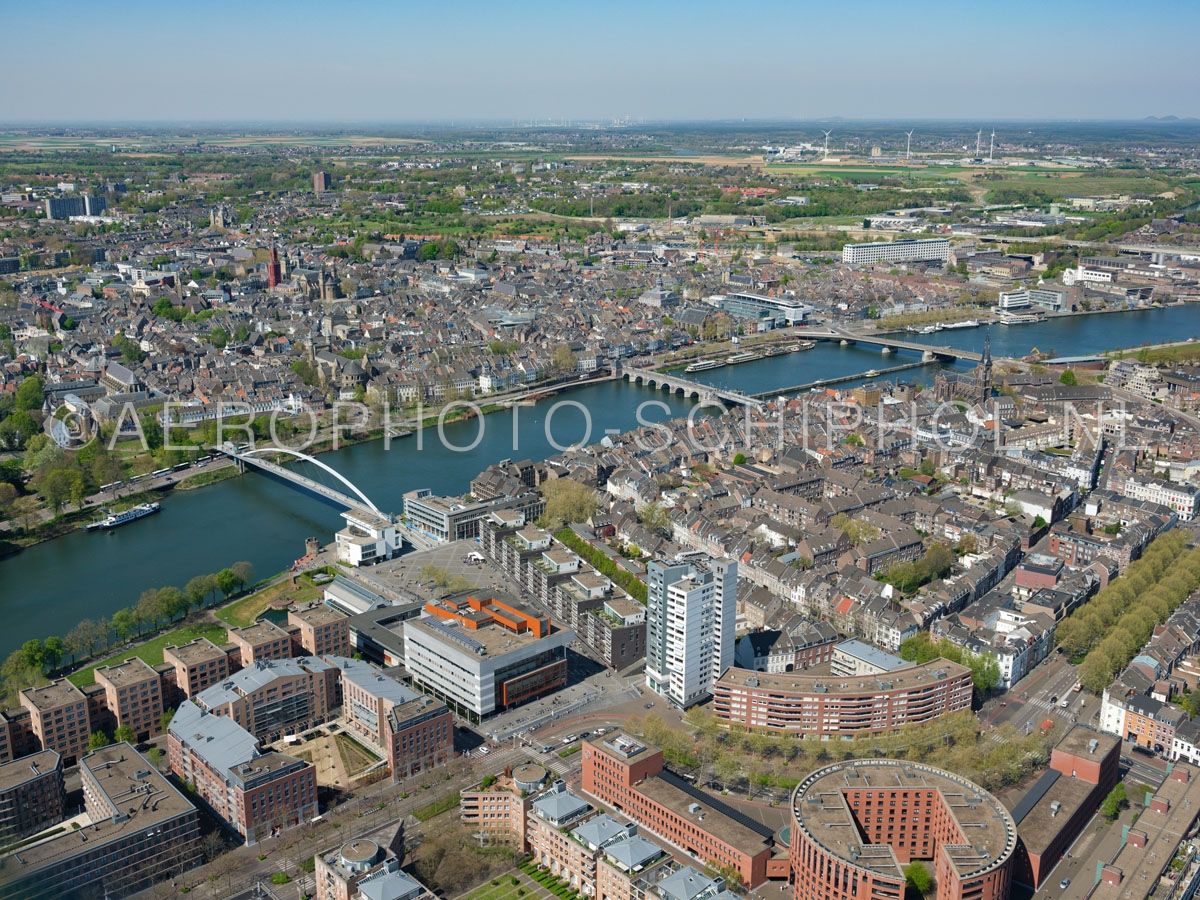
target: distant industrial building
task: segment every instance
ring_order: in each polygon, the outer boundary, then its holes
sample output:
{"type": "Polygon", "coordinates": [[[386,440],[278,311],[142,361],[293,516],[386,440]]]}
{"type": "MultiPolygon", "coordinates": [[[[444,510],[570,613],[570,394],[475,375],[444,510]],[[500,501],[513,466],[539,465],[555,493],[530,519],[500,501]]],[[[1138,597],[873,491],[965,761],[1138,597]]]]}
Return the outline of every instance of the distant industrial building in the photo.
{"type": "Polygon", "coordinates": [[[945,238],[932,238],[858,244],[846,244],[843,248],[843,264],[858,265],[880,262],[944,262],[949,259],[950,247],[949,240],[945,238]]]}

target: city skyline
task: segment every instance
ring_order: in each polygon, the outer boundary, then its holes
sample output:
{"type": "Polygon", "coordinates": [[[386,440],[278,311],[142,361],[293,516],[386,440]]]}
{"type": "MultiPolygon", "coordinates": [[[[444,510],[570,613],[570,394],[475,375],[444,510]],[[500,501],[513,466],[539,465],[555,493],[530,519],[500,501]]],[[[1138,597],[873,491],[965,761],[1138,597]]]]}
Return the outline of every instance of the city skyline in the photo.
{"type": "Polygon", "coordinates": [[[9,32],[23,36],[0,63],[0,75],[23,88],[0,97],[0,122],[416,122],[643,119],[661,121],[758,120],[1041,120],[1052,119],[1123,120],[1200,115],[1196,100],[1200,76],[1188,63],[1187,36],[1200,21],[1198,10],[1170,7],[1177,28],[1157,30],[1154,7],[1118,30],[1109,27],[1116,4],[1009,5],[1003,17],[960,12],[944,3],[866,4],[853,18],[830,9],[767,2],[747,20],[733,17],[722,4],[658,4],[649,9],[624,2],[598,9],[561,10],[539,1],[503,15],[478,2],[418,11],[362,1],[339,7],[336,17],[312,3],[257,5],[251,9],[221,2],[197,12],[132,2],[101,10],[68,0],[48,6],[10,10],[9,32]],[[47,64],[46,44],[63,39],[63,22],[86,35],[97,54],[59,53],[47,64]],[[1149,56],[1158,62],[1153,70],[1111,63],[1149,56]],[[121,46],[129,52],[105,53],[104,48],[121,46]]]}

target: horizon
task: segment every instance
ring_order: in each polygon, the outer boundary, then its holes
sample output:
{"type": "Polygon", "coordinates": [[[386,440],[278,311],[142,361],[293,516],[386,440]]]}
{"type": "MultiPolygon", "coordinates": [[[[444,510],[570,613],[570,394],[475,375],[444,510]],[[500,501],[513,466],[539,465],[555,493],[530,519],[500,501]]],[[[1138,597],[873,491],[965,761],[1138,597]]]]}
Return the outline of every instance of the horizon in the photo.
{"type": "Polygon", "coordinates": [[[1162,116],[1200,117],[1200,72],[1190,63],[1200,10],[1154,0],[1130,18],[1123,3],[1074,0],[1049,5],[1017,0],[995,15],[934,0],[900,6],[869,0],[849,15],[840,10],[771,0],[736,16],[720,2],[640,4],[624,0],[598,8],[565,8],[539,0],[504,9],[473,0],[443,8],[396,7],[373,0],[352,0],[333,11],[310,0],[238,4],[223,0],[195,9],[126,0],[115,8],[62,0],[9,9],[8,33],[21,36],[0,61],[0,78],[22,87],[0,96],[0,121],[8,123],[117,122],[410,122],[612,120],[679,122],[784,119],[791,121],[1135,121],[1162,116]],[[1114,65],[1122,59],[1155,59],[1154,67],[1114,65]]]}

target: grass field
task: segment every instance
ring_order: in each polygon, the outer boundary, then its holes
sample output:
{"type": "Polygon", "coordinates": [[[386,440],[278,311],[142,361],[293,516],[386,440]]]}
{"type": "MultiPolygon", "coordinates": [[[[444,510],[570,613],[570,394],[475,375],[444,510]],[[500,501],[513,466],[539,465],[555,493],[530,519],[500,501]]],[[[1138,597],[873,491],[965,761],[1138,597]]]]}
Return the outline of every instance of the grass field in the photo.
{"type": "Polygon", "coordinates": [[[349,735],[344,733],[339,733],[334,738],[339,755],[349,777],[353,777],[380,760],[378,757],[349,735]]]}
{"type": "Polygon", "coordinates": [[[273,606],[294,603],[307,603],[320,598],[324,589],[301,576],[297,585],[293,586],[290,579],[286,578],[230,604],[216,612],[217,618],[233,627],[245,627],[254,623],[261,614],[273,606]]]}
{"type": "Polygon", "coordinates": [[[419,822],[424,822],[458,807],[460,800],[458,792],[443,797],[414,811],[413,815],[419,822]]]}
{"type": "Polygon", "coordinates": [[[492,879],[487,882],[460,896],[460,900],[520,900],[525,897],[533,898],[540,894],[527,878],[522,876],[518,870],[512,870],[492,879]]]}
{"type": "Polygon", "coordinates": [[[225,628],[216,624],[185,625],[167,632],[140,645],[109,657],[68,676],[69,680],[77,686],[82,687],[94,682],[94,670],[99,666],[112,664],[139,657],[152,666],[160,665],[163,661],[163,649],[168,645],[180,645],[200,637],[205,637],[219,645],[224,644],[228,636],[225,628]]]}

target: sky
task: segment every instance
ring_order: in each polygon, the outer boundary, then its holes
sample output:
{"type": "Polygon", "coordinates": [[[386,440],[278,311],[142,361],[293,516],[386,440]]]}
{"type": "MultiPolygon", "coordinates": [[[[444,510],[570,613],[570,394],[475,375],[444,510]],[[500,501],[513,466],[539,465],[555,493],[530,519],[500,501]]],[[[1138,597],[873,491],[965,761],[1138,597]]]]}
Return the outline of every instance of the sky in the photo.
{"type": "Polygon", "coordinates": [[[535,2],[406,0],[144,2],[140,0],[6,0],[0,6],[0,29],[6,37],[0,59],[0,121],[205,121],[402,122],[642,118],[649,120],[769,119],[1135,119],[1153,115],[1200,116],[1200,73],[1194,37],[1200,32],[1200,2],[1091,0],[1009,0],[987,3],[916,0],[809,0],[535,2]]]}

